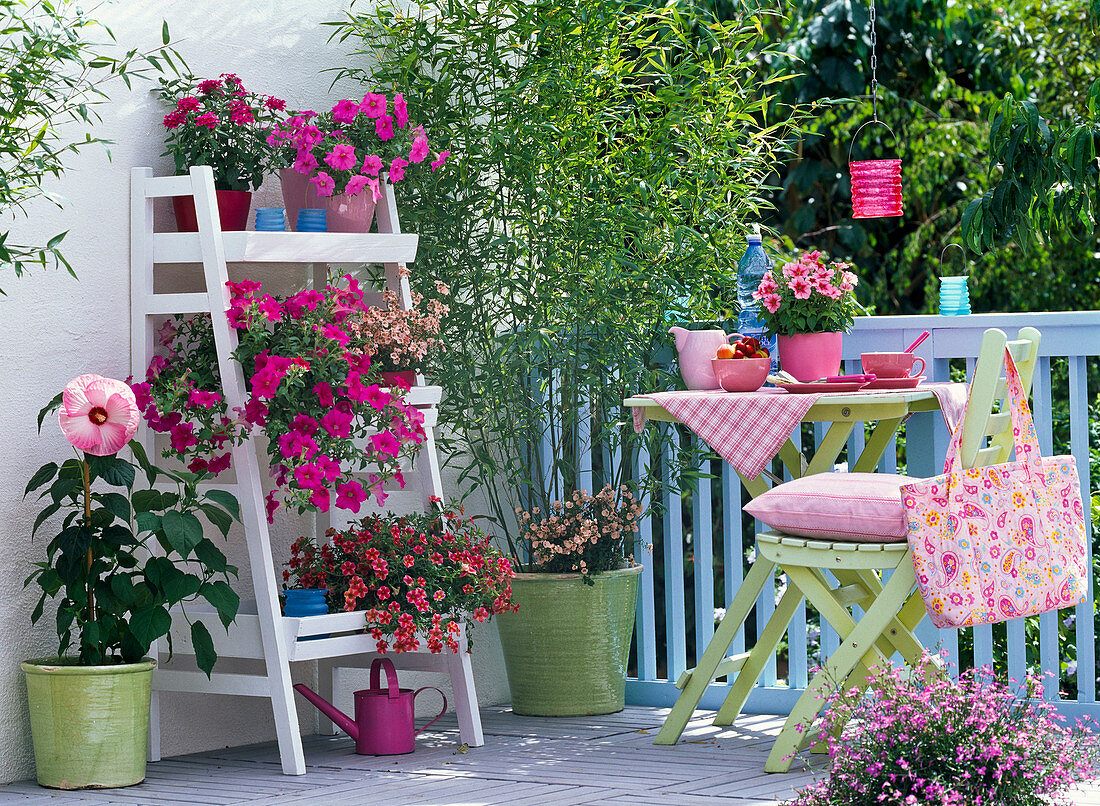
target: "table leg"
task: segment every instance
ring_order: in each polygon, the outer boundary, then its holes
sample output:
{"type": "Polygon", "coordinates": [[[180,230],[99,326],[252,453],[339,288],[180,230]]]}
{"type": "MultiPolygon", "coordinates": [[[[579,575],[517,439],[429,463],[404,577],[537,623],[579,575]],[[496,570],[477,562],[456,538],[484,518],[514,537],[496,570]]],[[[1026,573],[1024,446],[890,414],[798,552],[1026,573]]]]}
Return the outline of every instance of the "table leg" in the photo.
{"type": "Polygon", "coordinates": [[[878,421],[867,441],[864,449],[852,468],[852,472],[873,472],[877,466],[879,461],[896,433],[902,421],[902,418],[891,418],[878,421]]]}
{"type": "Polygon", "coordinates": [[[846,445],[847,440],[855,425],[855,421],[836,421],[829,428],[809,463],[804,475],[811,475],[832,470],[840,453],[846,445]]]}

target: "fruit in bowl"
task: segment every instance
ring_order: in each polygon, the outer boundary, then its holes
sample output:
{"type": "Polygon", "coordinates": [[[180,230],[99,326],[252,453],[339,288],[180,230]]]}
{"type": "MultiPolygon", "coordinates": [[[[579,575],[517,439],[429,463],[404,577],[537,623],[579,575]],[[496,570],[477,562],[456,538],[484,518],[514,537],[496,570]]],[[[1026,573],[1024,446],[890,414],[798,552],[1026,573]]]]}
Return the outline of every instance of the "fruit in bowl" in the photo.
{"type": "Polygon", "coordinates": [[[740,339],[731,346],[725,345],[719,347],[712,362],[714,373],[719,385],[725,390],[731,392],[745,392],[758,390],[764,383],[771,368],[771,360],[768,352],[755,338],[748,337],[740,339]]]}

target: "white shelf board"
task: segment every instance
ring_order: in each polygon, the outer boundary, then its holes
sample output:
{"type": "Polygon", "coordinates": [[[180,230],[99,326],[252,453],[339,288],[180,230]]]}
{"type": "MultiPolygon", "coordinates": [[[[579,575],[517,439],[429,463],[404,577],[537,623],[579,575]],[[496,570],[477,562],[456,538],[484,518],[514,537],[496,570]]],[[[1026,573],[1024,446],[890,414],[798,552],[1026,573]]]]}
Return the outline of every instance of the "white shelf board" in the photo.
{"type": "MultiPolygon", "coordinates": [[[[414,234],[366,233],[223,232],[225,255],[227,262],[306,263],[340,262],[363,263],[405,263],[414,261],[419,237],[414,234]]],[[[202,261],[202,252],[198,233],[181,233],[166,232],[153,234],[153,263],[198,263],[202,261]]]]}

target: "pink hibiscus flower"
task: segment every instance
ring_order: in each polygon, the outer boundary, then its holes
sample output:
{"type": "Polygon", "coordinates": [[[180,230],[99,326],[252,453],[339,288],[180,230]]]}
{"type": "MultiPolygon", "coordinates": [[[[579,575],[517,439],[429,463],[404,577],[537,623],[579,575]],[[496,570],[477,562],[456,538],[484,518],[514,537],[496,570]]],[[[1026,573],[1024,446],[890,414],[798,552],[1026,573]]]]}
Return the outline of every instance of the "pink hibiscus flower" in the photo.
{"type": "Polygon", "coordinates": [[[387,141],[393,138],[394,134],[392,117],[383,114],[376,122],[376,134],[382,141],[387,141]]]}
{"type": "Polygon", "coordinates": [[[325,163],[329,165],[332,169],[338,171],[351,169],[355,166],[357,161],[355,156],[354,147],[349,144],[337,144],[333,148],[324,158],[325,163]]]}
{"type": "Polygon", "coordinates": [[[405,168],[409,163],[401,157],[395,157],[392,161],[389,168],[388,177],[391,182],[396,182],[401,181],[404,177],[405,168]]]}
{"type": "Polygon", "coordinates": [[[336,122],[343,123],[352,123],[360,111],[360,105],[353,101],[345,99],[339,101],[333,106],[332,111],[333,118],[336,122]]]}
{"type": "Polygon", "coordinates": [[[359,513],[362,502],[367,499],[367,493],[359,483],[354,481],[350,481],[337,487],[337,495],[336,506],[339,508],[349,510],[355,513],[359,513]]]}
{"type": "Polygon", "coordinates": [[[373,119],[380,118],[385,115],[387,106],[387,100],[385,94],[367,93],[362,101],[361,109],[366,116],[373,119]]]}
{"type": "Polygon", "coordinates": [[[432,161],[430,164],[431,169],[433,172],[442,167],[451,153],[448,149],[439,153],[436,160],[432,161]]]}
{"type": "Polygon", "coordinates": [[[408,122],[407,104],[401,93],[396,93],[393,98],[394,116],[399,129],[404,129],[408,122]]]}
{"type": "Polygon", "coordinates": [[[318,196],[325,197],[332,196],[336,184],[330,175],[324,171],[319,171],[316,176],[311,177],[310,181],[316,189],[318,196]]]}
{"type": "Polygon", "coordinates": [[[383,166],[383,162],[379,156],[371,154],[365,157],[361,167],[361,172],[368,176],[377,176],[383,166]]]}
{"type": "Polygon", "coordinates": [[[810,281],[804,276],[796,276],[789,279],[787,285],[797,299],[807,299],[811,296],[812,288],[810,281]]]}
{"type": "Polygon", "coordinates": [[[93,455],[104,456],[115,454],[130,441],[136,432],[140,418],[140,414],[134,393],[125,382],[93,374],[85,374],[74,379],[64,388],[59,415],[59,424],[66,439],[78,449],[93,455]]]}

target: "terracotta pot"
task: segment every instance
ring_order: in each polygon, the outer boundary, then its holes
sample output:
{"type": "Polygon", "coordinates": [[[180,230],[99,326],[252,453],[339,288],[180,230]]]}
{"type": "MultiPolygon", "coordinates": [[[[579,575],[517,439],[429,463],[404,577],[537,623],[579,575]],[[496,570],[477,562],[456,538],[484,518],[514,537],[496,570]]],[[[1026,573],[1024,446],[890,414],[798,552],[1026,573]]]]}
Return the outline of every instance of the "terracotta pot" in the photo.
{"type": "MultiPolygon", "coordinates": [[[[216,197],[222,231],[244,231],[247,227],[252,195],[250,191],[216,190],[216,197]]],[[[193,196],[176,196],[172,199],[178,232],[197,232],[198,228],[193,196]]]]}
{"type": "Polygon", "coordinates": [[[292,168],[285,168],[280,171],[281,188],[289,226],[297,230],[297,212],[302,209],[323,209],[327,211],[326,219],[328,232],[364,233],[369,231],[373,220],[376,204],[372,193],[366,189],[356,196],[351,197],[343,195],[325,197],[317,195],[315,188],[307,176],[299,173],[292,168]]]}
{"type": "Polygon", "coordinates": [[[809,382],[825,377],[834,376],[840,373],[843,333],[838,332],[799,334],[790,336],[778,335],[778,346],[780,367],[801,382],[809,382]]]}

